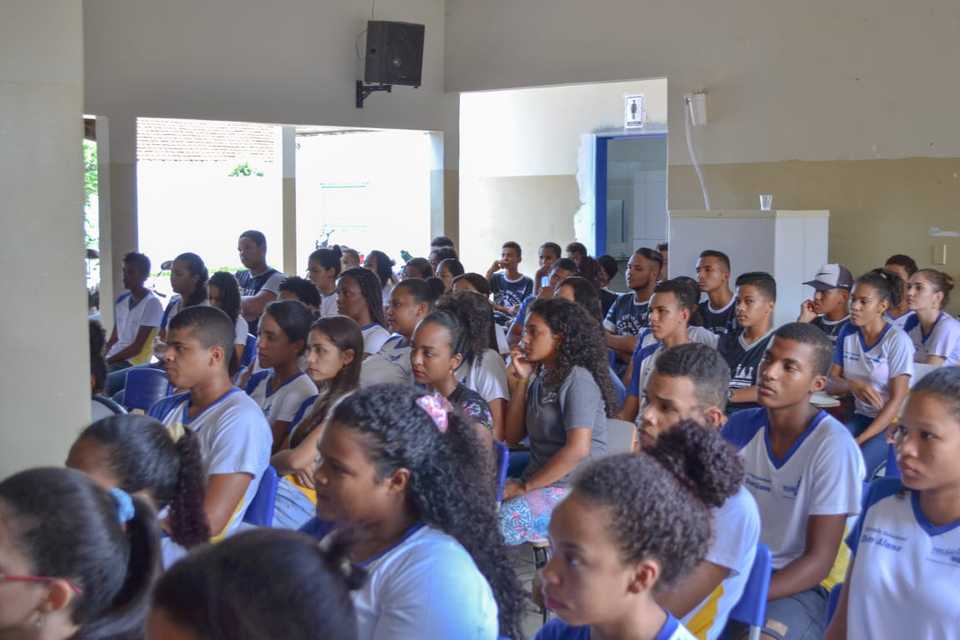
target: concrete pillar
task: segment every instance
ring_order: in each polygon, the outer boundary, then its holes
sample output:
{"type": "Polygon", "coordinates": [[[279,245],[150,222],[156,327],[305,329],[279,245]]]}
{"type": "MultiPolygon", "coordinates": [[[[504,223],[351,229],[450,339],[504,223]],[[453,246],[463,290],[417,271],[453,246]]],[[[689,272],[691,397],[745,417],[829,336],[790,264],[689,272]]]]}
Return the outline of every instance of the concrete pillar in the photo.
{"type": "Polygon", "coordinates": [[[118,296],[114,292],[114,286],[122,287],[120,280],[114,281],[114,271],[111,221],[112,217],[111,200],[109,119],[98,115],[95,119],[96,127],[96,139],[98,155],[98,183],[99,251],[101,268],[100,295],[101,323],[109,336],[113,326],[112,301],[118,296]]]}
{"type": "Polygon", "coordinates": [[[83,40],[81,3],[77,0],[5,0],[0,7],[0,192],[5,200],[0,208],[0,220],[7,241],[0,255],[0,299],[5,300],[2,326],[5,368],[0,397],[0,478],[33,465],[62,465],[74,436],[90,417],[89,359],[84,265],[82,141],[83,137],[83,40]]]}
{"type": "Polygon", "coordinates": [[[291,126],[279,127],[280,151],[277,155],[280,159],[281,165],[282,187],[282,257],[283,271],[289,275],[295,275],[306,269],[306,256],[303,256],[303,266],[298,265],[297,246],[296,174],[296,128],[291,126]]]}
{"type": "MultiPolygon", "coordinates": [[[[108,290],[113,294],[109,299],[101,295],[101,308],[103,315],[113,316],[113,300],[123,292],[121,275],[122,261],[125,254],[138,249],[137,188],[136,157],[136,118],[132,116],[120,116],[114,115],[109,118],[107,144],[98,144],[98,153],[106,153],[106,160],[101,163],[101,196],[101,208],[105,193],[108,200],[107,212],[108,224],[101,223],[101,234],[107,229],[110,245],[109,251],[110,263],[101,257],[101,273],[104,280],[109,277],[108,290]]],[[[157,269],[165,256],[151,256],[153,269],[157,269]]]]}
{"type": "Polygon", "coordinates": [[[446,235],[452,239],[457,247],[460,248],[459,237],[460,233],[459,212],[459,123],[460,93],[449,93],[444,96],[444,121],[442,175],[443,195],[443,229],[446,235]]]}

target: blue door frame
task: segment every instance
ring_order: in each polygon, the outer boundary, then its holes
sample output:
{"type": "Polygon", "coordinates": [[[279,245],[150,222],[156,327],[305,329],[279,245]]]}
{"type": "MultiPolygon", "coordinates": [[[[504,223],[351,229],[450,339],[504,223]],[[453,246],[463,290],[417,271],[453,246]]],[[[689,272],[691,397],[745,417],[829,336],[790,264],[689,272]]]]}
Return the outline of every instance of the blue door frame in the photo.
{"type": "Polygon", "coordinates": [[[610,140],[643,138],[648,140],[657,138],[666,140],[667,134],[662,132],[650,133],[639,132],[631,135],[614,134],[606,135],[598,134],[595,143],[595,182],[594,186],[595,196],[595,256],[606,254],[607,242],[607,183],[608,171],[607,167],[608,155],[608,144],[610,140]]]}

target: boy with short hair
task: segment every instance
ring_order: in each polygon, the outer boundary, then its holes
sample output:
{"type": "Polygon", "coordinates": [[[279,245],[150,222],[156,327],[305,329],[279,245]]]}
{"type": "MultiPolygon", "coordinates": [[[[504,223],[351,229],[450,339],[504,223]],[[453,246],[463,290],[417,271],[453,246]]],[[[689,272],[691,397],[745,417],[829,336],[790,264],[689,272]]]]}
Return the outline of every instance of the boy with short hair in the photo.
{"type": "Polygon", "coordinates": [[[295,300],[300,302],[306,306],[315,318],[318,316],[320,307],[322,300],[319,289],[310,281],[304,278],[297,276],[285,277],[278,287],[278,294],[279,300],[295,300]]]}
{"type": "Polygon", "coordinates": [[[771,549],[774,571],[769,591],[765,634],[784,639],[822,637],[828,590],[834,581],[842,579],[846,559],[840,546],[848,519],[859,512],[864,466],[859,448],[844,425],[809,402],[813,394],[824,389],[832,360],[833,346],[820,330],[807,323],[790,323],[777,330],[760,366],[759,408],[734,413],[722,433],[740,451],[746,467],[746,484],[758,504],[762,523],[761,541],[771,549]]]}
{"type": "MultiPolygon", "coordinates": [[[[157,295],[145,287],[145,283],[150,274],[150,260],[146,255],[131,251],[124,256],[122,270],[122,281],[127,292],[119,296],[115,302],[115,321],[111,336],[106,346],[106,359],[111,371],[118,371],[148,361],[150,354],[147,342],[152,332],[160,327],[163,315],[163,306],[157,295]]],[[[112,389],[113,394],[119,389],[112,389]]]]}
{"type": "Polygon", "coordinates": [[[248,322],[250,332],[256,334],[258,321],[266,305],[278,298],[280,284],[284,278],[284,274],[268,266],[266,262],[267,243],[263,233],[255,230],[246,230],[240,236],[238,242],[238,250],[241,262],[246,269],[235,274],[241,293],[241,314],[248,322]]]}
{"type": "Polygon", "coordinates": [[[572,260],[577,264],[578,268],[582,259],[588,255],[588,252],[584,244],[577,242],[571,242],[566,247],[566,257],[572,260]]]}
{"type": "Polygon", "coordinates": [[[163,362],[171,384],[188,392],[162,399],[148,413],[166,425],[176,440],[188,430],[198,441],[207,483],[204,507],[214,539],[230,534],[236,529],[258,488],[263,474],[269,464],[273,437],[270,427],[260,406],[233,384],[227,368],[233,350],[234,325],[223,311],[209,305],[184,308],[170,323],[163,362]]]}
{"type": "Polygon", "coordinates": [[[772,276],[763,272],[748,272],[738,277],[736,283],[737,291],[735,308],[738,328],[735,332],[721,335],[717,348],[730,367],[732,374],[728,399],[728,413],[757,406],[757,377],[760,363],[770,343],[772,332],[771,328],[776,299],[776,283],[772,276]]]}
{"type": "Polygon", "coordinates": [[[731,274],[731,266],[729,258],[725,253],[715,250],[706,250],[701,253],[696,266],[697,279],[701,292],[707,295],[707,299],[700,303],[700,310],[704,327],[720,335],[734,332],[737,328],[735,317],[735,298],[729,286],[731,274]]]}
{"type": "Polygon", "coordinates": [[[812,300],[805,300],[801,306],[801,311],[798,321],[812,324],[822,330],[835,344],[840,331],[849,319],[849,299],[854,283],[854,278],[847,268],[839,264],[827,264],[822,266],[813,280],[803,283],[815,289],[815,294],[812,300]]]}
{"type": "Polygon", "coordinates": [[[559,245],[553,242],[546,242],[540,246],[538,252],[539,266],[534,278],[534,285],[533,296],[538,295],[543,287],[546,286],[545,282],[548,278],[553,264],[561,258],[561,250],[559,245]]]}
{"type": "MultiPolygon", "coordinates": [[[[746,488],[741,486],[739,492],[726,500],[722,506],[712,510],[714,537],[706,556],[687,576],[657,597],[659,603],[680,619],[691,633],[700,638],[716,639],[725,627],[730,611],[742,595],[753,563],[760,534],[760,517],[755,501],[746,488]]],[[[724,410],[730,374],[728,366],[718,352],[705,344],[689,343],[665,349],[655,363],[644,393],[645,403],[640,418],[642,447],[652,446],[658,437],[682,422],[692,420],[709,429],[719,429],[725,420],[724,410]]]]}
{"type": "Polygon", "coordinates": [[[518,267],[522,259],[522,250],[519,244],[513,241],[507,241],[502,246],[501,258],[493,262],[486,274],[493,296],[495,315],[495,319],[498,324],[506,326],[518,311],[523,301],[533,293],[533,283],[532,279],[520,273],[518,267]]]}
{"type": "Polygon", "coordinates": [[[660,273],[662,258],[657,251],[647,248],[640,248],[635,251],[628,263],[626,273],[626,285],[633,292],[619,296],[610,309],[604,320],[604,327],[607,332],[607,346],[616,352],[619,364],[615,368],[619,376],[623,374],[637,344],[637,337],[649,323],[649,304],[660,273]]]}
{"type": "Polygon", "coordinates": [[[576,263],[567,258],[560,258],[552,263],[547,276],[546,286],[541,287],[538,293],[527,297],[522,303],[518,312],[511,322],[506,334],[507,344],[512,347],[516,345],[521,337],[529,307],[535,300],[554,297],[559,286],[566,278],[576,275],[577,271],[576,263]]]}
{"type": "Polygon", "coordinates": [[[616,259],[609,255],[605,254],[596,258],[600,268],[598,275],[601,287],[599,291],[602,309],[602,316],[605,318],[609,310],[618,298],[618,294],[608,288],[610,283],[615,277],[619,269],[616,259]]]}

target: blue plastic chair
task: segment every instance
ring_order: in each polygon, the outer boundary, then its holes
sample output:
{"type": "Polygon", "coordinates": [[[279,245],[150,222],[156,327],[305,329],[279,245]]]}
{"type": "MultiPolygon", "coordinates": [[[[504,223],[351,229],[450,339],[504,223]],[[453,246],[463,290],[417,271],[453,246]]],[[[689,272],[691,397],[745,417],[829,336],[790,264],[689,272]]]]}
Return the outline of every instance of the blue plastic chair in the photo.
{"type": "Polygon", "coordinates": [[[256,347],[257,337],[252,334],[248,334],[243,352],[242,352],[240,364],[241,367],[248,367],[253,361],[256,355],[256,347]]]}
{"type": "Polygon", "coordinates": [[[126,409],[118,403],[112,399],[107,397],[95,394],[91,398],[93,402],[97,403],[105,407],[115,415],[122,415],[127,413],[126,409]]]}
{"type": "Polygon", "coordinates": [[[276,471],[272,466],[268,466],[263,474],[257,490],[243,517],[243,522],[256,526],[265,527],[271,527],[274,515],[276,497],[279,483],[279,479],[276,471]]]}
{"type": "Polygon", "coordinates": [[[169,394],[169,383],[166,375],[163,370],[146,367],[131,367],[127,375],[123,398],[123,404],[128,411],[138,409],[146,412],[158,401],[169,394]]]}
{"type": "Polygon", "coordinates": [[[769,549],[764,543],[758,543],[755,559],[742,595],[740,599],[730,612],[729,619],[748,625],[750,629],[749,636],[750,640],[759,640],[765,622],[768,593],[772,572],[772,557],[769,549]]]}
{"type": "Polygon", "coordinates": [[[509,460],[510,452],[508,447],[502,442],[494,442],[497,460],[497,484],[496,499],[497,503],[501,502],[503,497],[509,464],[509,460]]]}
{"type": "Polygon", "coordinates": [[[825,626],[829,625],[836,611],[837,605],[838,607],[841,591],[842,591],[843,583],[837,583],[831,590],[828,597],[825,619],[825,626]]]}
{"type": "Polygon", "coordinates": [[[894,444],[889,444],[888,449],[887,460],[884,473],[885,477],[892,478],[899,478],[901,474],[896,459],[896,450],[894,444]]]}

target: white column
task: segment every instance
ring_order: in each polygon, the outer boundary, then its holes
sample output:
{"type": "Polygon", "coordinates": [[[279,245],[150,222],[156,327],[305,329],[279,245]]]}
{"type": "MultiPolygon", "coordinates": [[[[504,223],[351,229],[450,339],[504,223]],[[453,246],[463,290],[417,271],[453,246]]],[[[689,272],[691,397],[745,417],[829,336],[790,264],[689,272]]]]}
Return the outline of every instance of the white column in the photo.
{"type": "Polygon", "coordinates": [[[0,256],[0,297],[4,302],[2,322],[4,372],[0,395],[0,478],[33,465],[62,465],[73,438],[90,417],[89,358],[86,307],[83,218],[82,112],[83,108],[83,49],[82,10],[80,0],[5,0],[0,6],[0,191],[3,195],[0,218],[6,241],[0,256]]]}
{"type": "MultiPolygon", "coordinates": [[[[105,192],[108,198],[107,213],[109,224],[101,226],[101,233],[107,227],[110,246],[109,252],[110,262],[101,257],[101,271],[103,279],[110,278],[108,286],[112,294],[111,298],[100,297],[102,314],[113,315],[113,300],[123,292],[121,275],[122,261],[125,254],[138,249],[137,183],[136,162],[136,118],[131,116],[110,115],[109,119],[109,130],[106,143],[98,145],[98,153],[106,152],[106,161],[101,163],[101,199],[105,192]],[[106,183],[102,182],[106,175],[106,183]]],[[[153,268],[158,268],[160,257],[152,256],[153,268]]]]}
{"type": "Polygon", "coordinates": [[[289,275],[295,275],[306,269],[306,256],[303,256],[303,266],[298,265],[297,246],[296,175],[296,128],[291,126],[282,126],[280,133],[280,152],[278,156],[281,162],[282,188],[282,257],[283,271],[289,275]]]}

